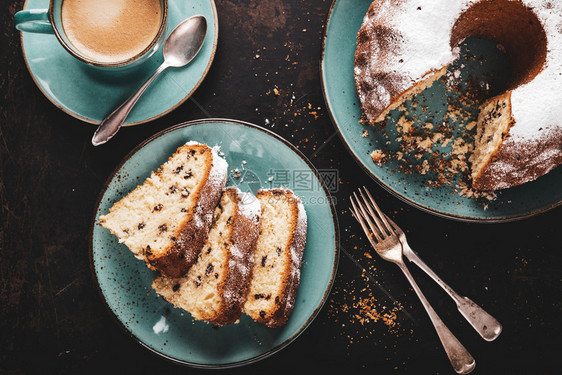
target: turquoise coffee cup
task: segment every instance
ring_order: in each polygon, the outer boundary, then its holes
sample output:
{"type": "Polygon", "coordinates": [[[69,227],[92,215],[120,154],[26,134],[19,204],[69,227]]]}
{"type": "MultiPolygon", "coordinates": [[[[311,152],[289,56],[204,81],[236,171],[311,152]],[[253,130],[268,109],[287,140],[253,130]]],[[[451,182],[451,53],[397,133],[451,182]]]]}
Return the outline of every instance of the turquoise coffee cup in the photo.
{"type": "Polygon", "coordinates": [[[118,69],[129,68],[140,64],[145,61],[157,51],[164,41],[166,35],[168,16],[168,0],[160,0],[162,12],[160,26],[157,33],[151,42],[143,51],[132,57],[119,61],[97,61],[86,55],[76,48],[69,40],[64,30],[61,16],[63,0],[50,0],[49,9],[28,9],[17,12],[14,17],[16,28],[23,32],[27,32],[49,34],[54,34],[57,39],[67,52],[80,61],[90,66],[106,69],[118,69]]]}

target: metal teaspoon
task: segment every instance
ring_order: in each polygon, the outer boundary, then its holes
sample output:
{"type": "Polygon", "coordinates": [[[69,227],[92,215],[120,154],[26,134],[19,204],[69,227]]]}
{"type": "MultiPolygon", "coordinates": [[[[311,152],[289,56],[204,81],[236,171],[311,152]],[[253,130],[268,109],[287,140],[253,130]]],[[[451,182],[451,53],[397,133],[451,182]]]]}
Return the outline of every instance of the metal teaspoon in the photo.
{"type": "Polygon", "coordinates": [[[163,53],[164,61],[148,80],[135,93],[113,112],[103,120],[95,132],[92,139],[92,145],[97,146],[105,143],[109,140],[117,133],[132,109],[145,90],[158,75],[168,67],[181,67],[186,65],[198,54],[205,39],[207,28],[207,23],[205,17],[200,15],[195,15],[183,21],[171,32],[163,46],[163,53]]]}

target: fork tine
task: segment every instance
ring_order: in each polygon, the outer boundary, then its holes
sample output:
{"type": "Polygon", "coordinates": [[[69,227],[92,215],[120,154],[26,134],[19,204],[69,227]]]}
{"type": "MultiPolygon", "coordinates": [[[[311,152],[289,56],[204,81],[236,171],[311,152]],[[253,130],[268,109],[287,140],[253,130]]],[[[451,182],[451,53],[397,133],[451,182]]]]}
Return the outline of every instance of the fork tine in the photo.
{"type": "Polygon", "coordinates": [[[389,233],[395,234],[394,228],[391,226],[387,220],[386,215],[381,211],[379,207],[375,201],[372,197],[370,193],[366,188],[364,185],[363,188],[368,196],[371,202],[384,223],[389,233]]]}
{"type": "Polygon", "coordinates": [[[373,229],[374,226],[371,221],[369,217],[366,213],[355,193],[350,197],[353,206],[355,210],[355,214],[360,217],[365,225],[364,229],[369,237],[375,236],[376,242],[383,241],[378,231],[373,229]],[[355,197],[355,203],[353,197],[355,197]],[[370,236],[369,233],[373,233],[370,236]]]}
{"type": "Polygon", "coordinates": [[[350,207],[350,212],[351,210],[352,215],[357,221],[361,223],[363,219],[362,218],[358,212],[357,208],[353,200],[353,198],[354,197],[350,196],[350,199],[352,207],[350,207]]]}
{"type": "Polygon", "coordinates": [[[381,240],[380,239],[376,233],[371,230],[370,231],[370,226],[367,225],[356,205],[354,201],[353,202],[353,197],[350,197],[351,202],[353,207],[352,210],[352,214],[361,225],[369,241],[375,249],[376,243],[381,240]]]}
{"type": "Polygon", "coordinates": [[[398,231],[402,230],[401,229],[392,219],[385,214],[385,216],[390,225],[392,226],[397,235],[398,235],[398,231]]]}
{"type": "Polygon", "coordinates": [[[351,212],[354,218],[359,222],[363,222],[363,220],[353,200],[353,196],[350,196],[350,199],[352,207],[350,207],[351,212]]]}
{"type": "Polygon", "coordinates": [[[372,211],[371,205],[360,189],[359,188],[359,192],[364,201],[365,205],[367,208],[369,212],[374,219],[380,232],[385,234],[384,235],[390,234],[393,233],[386,230],[385,232],[385,225],[380,221],[379,216],[385,216],[383,215],[385,214],[381,215],[379,211],[379,215],[375,214],[376,213],[372,211]]]}
{"type": "Polygon", "coordinates": [[[367,238],[373,247],[375,248],[376,244],[376,242],[373,238],[373,236],[369,230],[368,226],[365,223],[362,218],[360,214],[356,212],[355,213],[356,209],[350,207],[352,214],[353,217],[359,222],[363,229],[367,237],[367,238]]]}
{"type": "Polygon", "coordinates": [[[353,194],[362,213],[363,213],[363,217],[376,237],[378,241],[382,241],[383,238],[387,235],[382,231],[378,225],[373,223],[371,219],[371,216],[367,213],[363,203],[357,196],[355,192],[353,194]]]}

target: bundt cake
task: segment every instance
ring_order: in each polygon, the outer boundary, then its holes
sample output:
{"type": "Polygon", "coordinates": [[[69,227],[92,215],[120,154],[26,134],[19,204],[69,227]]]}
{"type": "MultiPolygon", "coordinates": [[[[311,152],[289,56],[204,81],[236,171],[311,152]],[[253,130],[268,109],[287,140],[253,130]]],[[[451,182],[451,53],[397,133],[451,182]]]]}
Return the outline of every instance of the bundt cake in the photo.
{"type": "Polygon", "coordinates": [[[363,115],[362,122],[372,124],[384,120],[387,113],[426,88],[443,75],[450,63],[458,57],[458,45],[468,37],[483,37],[495,40],[503,45],[512,63],[512,76],[506,91],[498,96],[489,99],[481,105],[474,150],[471,160],[473,188],[477,190],[497,190],[512,187],[538,178],[562,163],[562,55],[562,2],[558,0],[375,0],[369,7],[357,36],[354,73],[356,88],[363,115]]]}
{"type": "Polygon", "coordinates": [[[171,278],[164,276],[157,277],[152,284],[153,289],[166,300],[174,305],[187,311],[197,320],[203,320],[220,326],[236,322],[240,316],[246,297],[253,266],[253,257],[260,226],[260,204],[251,193],[241,193],[237,188],[227,187],[214,213],[213,223],[207,240],[195,263],[184,278],[171,278]]]}
{"type": "Polygon", "coordinates": [[[279,327],[286,323],[293,308],[297,291],[300,281],[300,269],[306,240],[307,224],[307,217],[301,200],[291,191],[287,189],[264,189],[258,191],[256,196],[261,204],[261,226],[254,258],[254,267],[246,302],[244,306],[244,312],[255,320],[270,327],[279,327]]]}
{"type": "Polygon", "coordinates": [[[108,229],[140,259],[146,261],[149,267],[171,277],[179,277],[184,275],[195,261],[207,237],[215,208],[220,198],[226,182],[227,174],[227,162],[217,154],[217,149],[195,142],[190,142],[180,148],[155,172],[143,183],[111,207],[109,213],[100,217],[99,224],[108,229]]]}

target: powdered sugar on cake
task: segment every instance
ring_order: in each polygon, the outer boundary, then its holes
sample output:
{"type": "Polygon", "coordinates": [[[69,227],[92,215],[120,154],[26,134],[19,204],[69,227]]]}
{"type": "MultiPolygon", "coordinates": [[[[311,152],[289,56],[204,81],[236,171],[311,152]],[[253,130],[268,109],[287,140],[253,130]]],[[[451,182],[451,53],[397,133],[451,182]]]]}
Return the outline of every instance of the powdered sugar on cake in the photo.
{"type": "Polygon", "coordinates": [[[242,203],[239,208],[242,214],[250,218],[260,217],[261,209],[260,204],[256,197],[252,194],[248,192],[243,192],[239,191],[239,197],[242,203]]]}
{"type": "Polygon", "coordinates": [[[510,125],[499,143],[494,143],[494,152],[481,159],[483,167],[474,174],[474,188],[480,190],[494,190],[518,185],[541,176],[562,163],[562,44],[562,2],[550,0],[493,1],[473,0],[375,0],[369,8],[357,37],[354,72],[358,96],[365,121],[372,123],[383,120],[388,111],[395,109],[405,100],[422,91],[443,75],[448,66],[458,57],[457,45],[470,36],[498,38],[513,59],[513,79],[505,96],[511,105],[510,125]]]}
{"type": "Polygon", "coordinates": [[[546,57],[545,68],[528,83],[521,86],[514,90],[511,97],[513,112],[517,125],[511,129],[510,135],[515,138],[530,140],[551,138],[553,133],[562,132],[562,6],[562,2],[555,0],[529,1],[522,1],[529,5],[542,21],[547,37],[547,45],[548,53],[546,57]]]}

